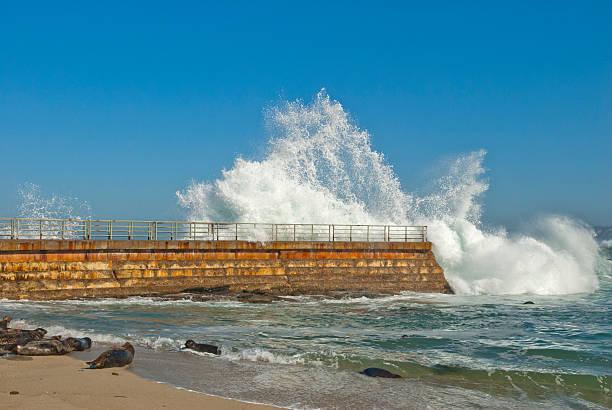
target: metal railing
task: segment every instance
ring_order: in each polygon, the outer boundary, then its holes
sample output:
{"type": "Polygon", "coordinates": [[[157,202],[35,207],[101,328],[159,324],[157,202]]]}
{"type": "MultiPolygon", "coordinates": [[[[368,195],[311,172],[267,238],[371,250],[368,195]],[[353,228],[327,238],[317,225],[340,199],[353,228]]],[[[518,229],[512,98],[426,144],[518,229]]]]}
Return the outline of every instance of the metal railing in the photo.
{"type": "Polygon", "coordinates": [[[318,224],[228,223],[192,222],[109,220],[40,219],[20,218],[0,218],[0,239],[80,239],[93,240],[97,239],[136,240],[242,240],[266,242],[271,241],[325,241],[406,242],[427,241],[427,226],[368,225],[318,224]]]}

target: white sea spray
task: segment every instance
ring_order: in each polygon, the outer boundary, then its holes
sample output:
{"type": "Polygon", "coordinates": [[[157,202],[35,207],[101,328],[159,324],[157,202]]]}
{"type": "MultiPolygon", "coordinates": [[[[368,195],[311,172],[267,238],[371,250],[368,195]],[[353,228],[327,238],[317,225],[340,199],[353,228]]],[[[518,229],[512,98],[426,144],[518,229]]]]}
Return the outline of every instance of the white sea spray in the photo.
{"type": "Polygon", "coordinates": [[[179,204],[186,209],[190,220],[289,223],[428,224],[429,239],[454,291],[460,294],[522,294],[527,293],[547,295],[592,292],[598,288],[598,247],[591,228],[581,222],[565,216],[547,216],[536,219],[533,230],[510,234],[504,228],[484,229],[480,219],[482,207],[481,196],[488,188],[483,162],[487,152],[480,150],[460,156],[451,161],[445,175],[432,182],[434,188],[427,194],[405,192],[391,166],[385,162],[383,154],[372,150],[368,132],[358,128],[339,102],[333,100],[322,90],[311,104],[299,101],[283,104],[268,111],[271,133],[267,154],[260,160],[237,158],[232,169],[222,171],[222,177],[212,182],[193,182],[177,194],[179,204]]]}

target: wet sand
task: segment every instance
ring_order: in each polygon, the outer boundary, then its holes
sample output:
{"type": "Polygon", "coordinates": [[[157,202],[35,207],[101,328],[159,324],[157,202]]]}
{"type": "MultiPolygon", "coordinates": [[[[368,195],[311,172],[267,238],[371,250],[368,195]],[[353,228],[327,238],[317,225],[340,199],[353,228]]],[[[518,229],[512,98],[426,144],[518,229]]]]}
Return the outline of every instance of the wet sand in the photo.
{"type": "Polygon", "coordinates": [[[191,409],[195,408],[228,409],[275,409],[276,407],[242,402],[179,389],[144,379],[125,368],[116,368],[93,370],[86,369],[84,362],[69,356],[55,356],[39,357],[12,356],[0,358],[0,408],[5,409],[153,409],[191,409]]]}

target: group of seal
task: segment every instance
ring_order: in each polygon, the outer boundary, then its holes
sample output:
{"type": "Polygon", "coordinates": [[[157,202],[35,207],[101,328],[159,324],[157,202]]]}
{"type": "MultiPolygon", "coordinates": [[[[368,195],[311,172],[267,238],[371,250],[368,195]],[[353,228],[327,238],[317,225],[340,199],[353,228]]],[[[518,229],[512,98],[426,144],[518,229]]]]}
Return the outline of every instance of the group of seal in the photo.
{"type": "Polygon", "coordinates": [[[61,355],[74,351],[83,351],[89,349],[92,343],[91,339],[87,337],[83,338],[74,338],[70,337],[63,339],[59,336],[45,337],[47,331],[41,327],[33,330],[14,328],[8,328],[12,318],[5,316],[0,323],[0,353],[34,356],[61,355]]]}
{"type": "MultiPolygon", "coordinates": [[[[51,355],[63,355],[75,351],[83,351],[91,348],[92,341],[89,337],[79,338],[68,337],[63,339],[59,336],[45,338],[47,331],[41,328],[33,330],[9,328],[11,317],[5,316],[0,323],[0,354],[12,353],[20,355],[36,356],[51,355]]],[[[127,341],[122,347],[114,347],[100,354],[96,359],[86,362],[90,369],[96,369],[125,366],[133,362],[136,349],[127,341]]],[[[187,340],[184,348],[199,352],[220,355],[222,351],[218,346],[187,340]]],[[[371,377],[392,378],[402,378],[384,369],[371,367],[358,373],[371,377]]]]}
{"type": "MultiPolygon", "coordinates": [[[[5,354],[12,354],[32,356],[63,355],[75,351],[84,351],[90,349],[92,345],[92,340],[88,337],[80,338],[68,337],[63,339],[59,336],[45,337],[47,333],[46,329],[39,328],[32,330],[13,328],[9,328],[11,317],[5,316],[0,322],[0,355],[5,354]]],[[[135,351],[132,345],[126,342],[123,346],[109,349],[101,354],[94,360],[86,363],[93,369],[112,367],[120,367],[129,364],[133,361],[135,351]]]]}

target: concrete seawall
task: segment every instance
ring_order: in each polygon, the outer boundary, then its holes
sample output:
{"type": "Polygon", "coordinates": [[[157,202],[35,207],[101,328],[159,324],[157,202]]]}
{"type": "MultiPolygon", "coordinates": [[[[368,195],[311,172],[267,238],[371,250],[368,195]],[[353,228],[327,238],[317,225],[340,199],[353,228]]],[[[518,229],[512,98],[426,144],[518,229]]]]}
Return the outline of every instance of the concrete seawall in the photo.
{"type": "Polygon", "coordinates": [[[450,288],[428,242],[270,242],[266,243],[238,241],[72,240],[0,240],[0,297],[11,299],[40,299],[44,300],[89,297],[114,297],[176,293],[193,288],[210,288],[225,286],[231,291],[263,291],[276,294],[313,294],[334,291],[370,291],[392,293],[403,291],[452,293],[450,288]]]}

